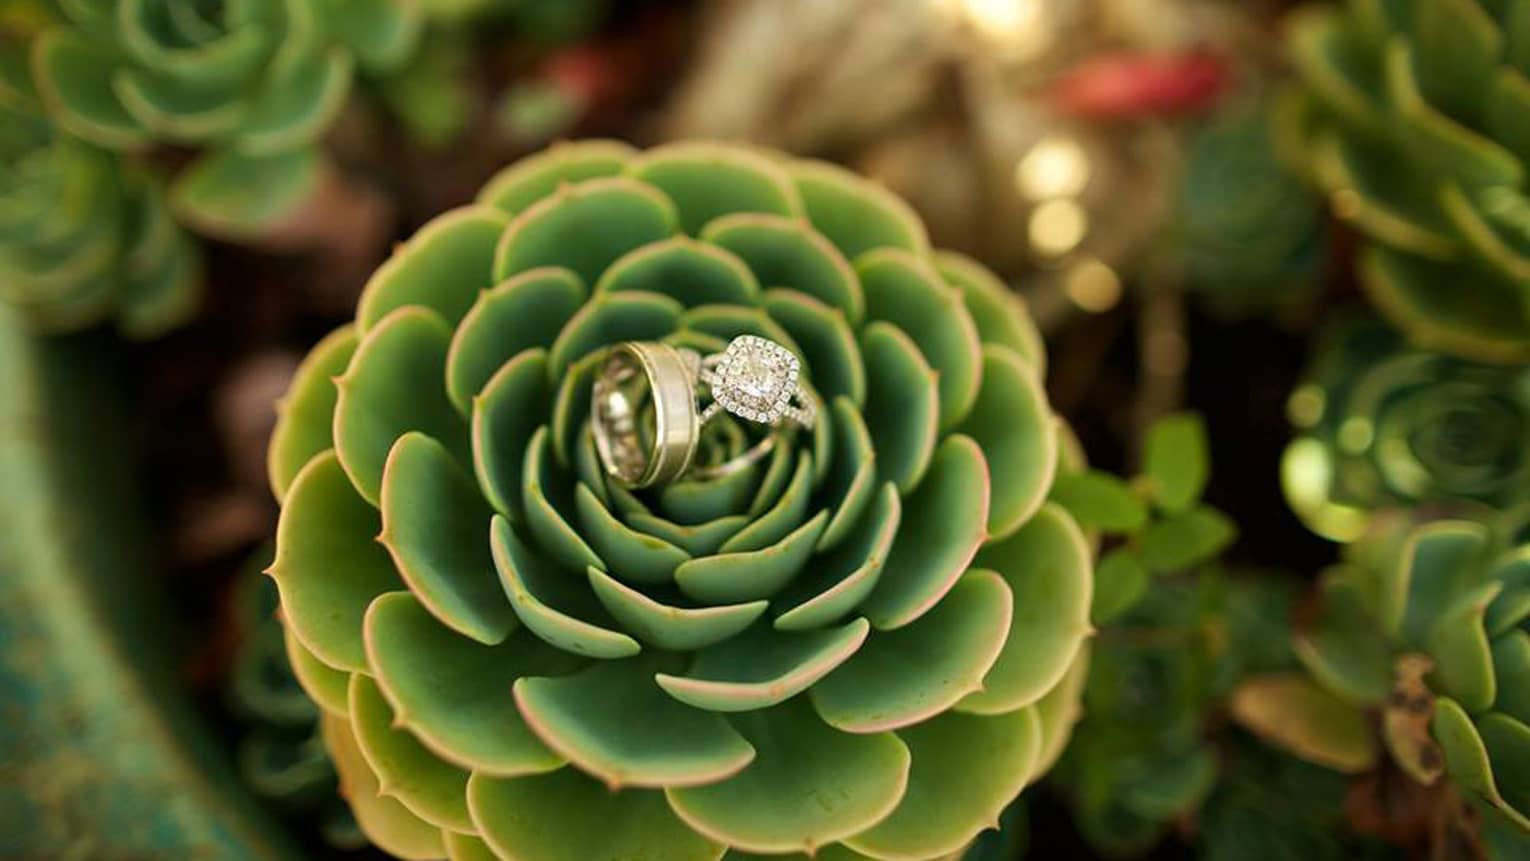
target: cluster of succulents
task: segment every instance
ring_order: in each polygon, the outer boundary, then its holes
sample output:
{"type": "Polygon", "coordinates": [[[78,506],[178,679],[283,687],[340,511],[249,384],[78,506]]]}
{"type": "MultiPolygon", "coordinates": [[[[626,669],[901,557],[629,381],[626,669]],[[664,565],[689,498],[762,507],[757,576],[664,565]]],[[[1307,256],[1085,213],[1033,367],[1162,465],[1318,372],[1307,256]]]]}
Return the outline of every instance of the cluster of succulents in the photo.
{"type": "Polygon", "coordinates": [[[141,0],[107,3],[70,0],[61,4],[62,20],[31,40],[31,64],[51,121],[61,130],[97,146],[120,152],[138,152],[165,145],[194,148],[200,155],[176,176],[169,199],[178,217],[206,234],[248,241],[279,227],[321,190],[328,171],[318,143],[344,106],[358,72],[380,74],[399,68],[413,53],[423,24],[418,5],[400,0],[284,0],[280,2],[141,0]]]}
{"type": "Polygon", "coordinates": [[[1530,366],[1484,365],[1408,346],[1394,331],[1375,321],[1364,320],[1342,323],[1322,347],[1307,379],[1291,395],[1288,408],[1299,434],[1287,449],[1282,468],[1285,492],[1292,507],[1311,529],[1333,540],[1350,542],[1364,535],[1382,512],[1411,511],[1422,517],[1452,516],[1483,519],[1530,502],[1530,366]]]}
{"type": "MultiPolygon", "coordinates": [[[[398,856],[719,859],[725,852],[924,859],[959,853],[1058,757],[1077,716],[1093,587],[1089,543],[1071,515],[1046,499],[1060,460],[1059,429],[1040,384],[1045,355],[1023,306],[998,280],[967,258],[932,250],[920,221],[886,190],[829,165],[744,148],[691,144],[645,150],[597,141],[562,145],[506,168],[471,205],[440,216],[399,247],[368,283],[354,320],[317,345],[295,377],[270,448],[271,481],[282,507],[273,567],[298,679],[324,712],[323,733],[362,831],[398,856]],[[740,334],[764,335],[801,355],[805,382],[824,404],[819,422],[747,469],[633,493],[605,476],[587,430],[591,380],[608,344],[651,339],[713,353],[740,334]]],[[[699,458],[725,459],[751,443],[748,428],[725,417],[708,424],[699,458]]]]}
{"type": "Polygon", "coordinates": [[[1353,560],[1328,570],[1321,579],[1318,612],[1298,630],[1293,645],[1307,672],[1250,678],[1238,692],[1235,710],[1240,720],[1256,732],[1308,760],[1346,773],[1366,772],[1385,755],[1413,780],[1428,785],[1446,779],[1480,803],[1485,815],[1504,831],[1530,831],[1530,576],[1530,554],[1521,513],[1490,526],[1470,521],[1439,521],[1413,529],[1402,538],[1357,545],[1353,560]]]}
{"type": "Polygon", "coordinates": [[[1293,62],[1303,83],[1302,107],[1292,113],[1291,132],[1304,141],[1308,173],[1331,197],[1334,211],[1365,236],[1359,275],[1377,305],[1420,346],[1487,361],[1530,360],[1530,198],[1526,194],[1526,153],[1530,151],[1530,29],[1524,24],[1530,9],[1528,0],[1417,0],[1401,3],[1348,0],[1340,5],[1314,5],[1293,17],[1289,41],[1293,62]]]}
{"type": "Polygon", "coordinates": [[[161,181],[150,170],[127,164],[117,156],[61,132],[48,123],[24,57],[14,50],[0,50],[0,299],[40,331],[68,331],[112,319],[128,337],[151,337],[179,324],[195,311],[201,283],[201,264],[196,246],[170,218],[161,181]]]}
{"type": "Polygon", "coordinates": [[[1169,829],[1193,820],[1223,778],[1221,743],[1214,728],[1234,685],[1248,674],[1282,669],[1293,663],[1285,628],[1294,596],[1293,584],[1275,576],[1235,576],[1215,564],[1191,576],[1162,581],[1101,632],[1091,651],[1091,665],[1083,701],[1084,714],[1054,776],[1071,801],[1080,832],[1092,845],[1111,856],[1136,855],[1158,843],[1169,829]]]}

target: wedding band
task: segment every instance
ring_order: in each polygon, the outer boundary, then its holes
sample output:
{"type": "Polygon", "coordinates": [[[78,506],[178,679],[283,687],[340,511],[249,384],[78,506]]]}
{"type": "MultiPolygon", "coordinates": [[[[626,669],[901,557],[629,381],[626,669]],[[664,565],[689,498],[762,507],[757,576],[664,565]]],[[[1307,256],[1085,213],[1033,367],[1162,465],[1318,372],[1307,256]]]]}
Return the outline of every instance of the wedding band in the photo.
{"type": "Polygon", "coordinates": [[[699,441],[701,421],[696,410],[696,381],[698,374],[694,357],[665,344],[650,342],[624,342],[612,348],[597,374],[592,393],[592,429],[598,454],[607,473],[626,488],[641,489],[674,481],[689,470],[699,441]]]}

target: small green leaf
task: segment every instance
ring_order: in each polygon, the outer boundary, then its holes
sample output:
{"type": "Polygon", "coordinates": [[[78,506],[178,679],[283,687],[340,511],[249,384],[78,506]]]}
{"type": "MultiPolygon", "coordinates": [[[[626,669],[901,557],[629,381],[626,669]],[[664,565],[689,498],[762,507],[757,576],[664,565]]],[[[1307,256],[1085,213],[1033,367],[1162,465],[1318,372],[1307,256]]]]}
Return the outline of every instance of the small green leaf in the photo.
{"type": "Polygon", "coordinates": [[[956,427],[972,410],[982,381],[983,363],[979,333],[959,291],[950,287],[926,260],[900,249],[879,249],[856,259],[855,266],[865,294],[869,319],[889,322],[910,336],[935,372],[940,406],[940,426],[944,431],[956,427]]]}
{"type": "Polygon", "coordinates": [[[1050,499],[1068,510],[1083,527],[1126,533],[1133,532],[1143,527],[1147,519],[1147,509],[1125,482],[1113,475],[1095,470],[1059,475],[1050,491],[1050,499]]]}
{"type": "Polygon", "coordinates": [[[812,225],[837,246],[846,258],[853,260],[868,251],[879,248],[904,249],[919,255],[928,254],[929,239],[922,222],[909,204],[885,188],[842,167],[821,161],[802,160],[794,163],[790,169],[812,225]]]}
{"type": "Polygon", "coordinates": [[[717,861],[724,849],[685,825],[670,809],[661,793],[650,790],[628,790],[614,793],[594,779],[571,767],[547,774],[502,781],[476,773],[468,782],[467,803],[481,836],[500,858],[533,859],[540,861],[591,861],[595,859],[664,859],[668,861],[717,861]]]}
{"type": "Polygon", "coordinates": [[[1091,611],[1091,621],[1097,625],[1105,624],[1131,609],[1142,597],[1147,589],[1149,577],[1147,569],[1131,549],[1122,547],[1108,553],[1100,560],[1095,576],[1094,602],[1091,611]]]}
{"type": "Polygon", "coordinates": [[[703,230],[702,239],[731,251],[745,262],[761,284],[769,288],[784,288],[812,296],[828,306],[842,310],[851,326],[859,326],[864,315],[864,298],[853,270],[843,255],[823,236],[799,219],[755,213],[741,213],[717,218],[703,230]]]}
{"type": "Polygon", "coordinates": [[[1002,577],[990,571],[969,571],[933,610],[907,626],[872,637],[854,656],[812,688],[810,694],[815,708],[827,723],[846,732],[863,733],[902,729],[942,714],[968,694],[979,689],[1008,637],[1013,613],[1011,591],[1002,577]]]}
{"type": "Polygon", "coordinates": [[[1337,698],[1297,672],[1256,677],[1243,683],[1234,693],[1230,709],[1238,722],[1267,741],[1305,760],[1348,774],[1360,773],[1372,767],[1380,756],[1380,744],[1363,710],[1337,698]]]}
{"type": "Polygon", "coordinates": [[[692,235],[700,233],[703,227],[715,219],[736,212],[761,212],[784,216],[802,216],[802,203],[789,178],[773,160],[748,148],[705,142],[679,142],[653,148],[632,159],[628,167],[629,174],[660,189],[675,203],[681,226],[692,235]]]}
{"type": "Polygon", "coordinates": [[[544,742],[584,772],[598,778],[612,788],[687,786],[711,784],[740,772],[754,757],[754,750],[719,714],[688,706],[666,695],[653,681],[653,660],[635,658],[622,661],[599,662],[576,674],[557,678],[522,677],[514,684],[515,698],[528,724],[544,742]]]}
{"type": "Polygon", "coordinates": [[[302,148],[272,156],[254,157],[231,151],[214,151],[206,153],[176,177],[170,193],[170,206],[179,219],[203,233],[234,241],[258,241],[295,220],[320,190],[323,178],[330,169],[319,150],[302,148]]]}
{"type": "Polygon", "coordinates": [[[1145,447],[1145,472],[1151,493],[1158,505],[1167,511],[1176,513],[1186,510],[1198,500],[1204,491],[1210,472],[1209,448],[1204,422],[1199,416],[1192,414],[1178,414],[1161,419],[1148,429],[1145,447]]]}
{"type": "Polygon", "coordinates": [[[350,802],[357,824],[368,840],[385,851],[406,859],[440,858],[445,855],[441,831],[418,817],[395,799],[382,795],[379,780],[362,753],[353,730],[347,721],[326,713],[321,724],[325,743],[339,775],[340,791],[350,802]]]}
{"type": "Polygon", "coordinates": [[[957,433],[946,438],[934,455],[927,477],[912,495],[905,499],[903,524],[890,551],[879,583],[862,609],[875,626],[886,631],[909,624],[935,607],[955,584],[984,542],[989,511],[990,491],[988,471],[982,449],[971,438],[957,433]]]}
{"type": "Polygon", "coordinates": [[[840,627],[798,632],[783,632],[761,625],[700,651],[688,675],[656,674],[659,686],[681,702],[710,711],[743,712],[774,706],[805,690],[844,663],[865,643],[869,630],[868,622],[859,618],[840,627]]]}
{"type": "Polygon", "coordinates": [[[737,714],[731,721],[757,751],[755,762],[734,777],[709,786],[668,790],[673,811],[694,828],[746,851],[776,853],[795,851],[812,853],[816,848],[858,833],[886,817],[897,806],[906,789],[911,761],[908,748],[892,733],[855,735],[828,728],[803,700],[795,700],[773,709],[737,714]]]}
{"type": "Polygon", "coordinates": [[[1236,539],[1237,532],[1235,524],[1219,511],[1206,506],[1200,506],[1154,524],[1144,531],[1141,537],[1140,552],[1142,560],[1153,573],[1161,574],[1185,570],[1213,559],[1236,539]]]}
{"type": "Polygon", "coordinates": [[[503,641],[513,628],[515,617],[500,587],[485,536],[492,515],[472,479],[439,442],[423,434],[411,431],[398,439],[388,456],[381,484],[382,530],[377,540],[388,550],[398,571],[409,588],[439,620],[461,634],[489,646],[503,641]]]}
{"type": "Polygon", "coordinates": [[[907,793],[894,813],[870,829],[847,840],[848,845],[877,858],[898,857],[935,858],[959,852],[985,829],[997,827],[1003,810],[1018,795],[1033,772],[1041,746],[1041,723],[1034,707],[990,717],[949,713],[899,732],[900,738],[909,746],[913,760],[907,793]]]}

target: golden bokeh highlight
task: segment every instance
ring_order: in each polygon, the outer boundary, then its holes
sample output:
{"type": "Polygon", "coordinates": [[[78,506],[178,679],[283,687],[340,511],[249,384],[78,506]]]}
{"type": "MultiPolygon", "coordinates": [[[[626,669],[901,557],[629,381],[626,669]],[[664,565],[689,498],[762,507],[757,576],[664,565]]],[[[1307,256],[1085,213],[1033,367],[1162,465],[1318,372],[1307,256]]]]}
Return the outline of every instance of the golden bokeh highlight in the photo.
{"type": "Polygon", "coordinates": [[[1037,253],[1049,257],[1061,257],[1076,249],[1087,235],[1089,223],[1088,213],[1075,198],[1058,198],[1041,203],[1031,212],[1028,228],[1030,243],[1037,253]]]}
{"type": "Polygon", "coordinates": [[[1015,167],[1015,186],[1023,197],[1037,201],[1062,197],[1073,197],[1082,193],[1087,186],[1091,176],[1091,168],[1087,155],[1081,145],[1073,139],[1065,136],[1048,136],[1037,142],[1015,167]]]}
{"type": "Polygon", "coordinates": [[[1119,303],[1123,290],[1122,282],[1115,271],[1100,260],[1091,258],[1075,264],[1069,268],[1062,279],[1065,293],[1073,303],[1083,310],[1094,313],[1108,311],[1119,303]]]}

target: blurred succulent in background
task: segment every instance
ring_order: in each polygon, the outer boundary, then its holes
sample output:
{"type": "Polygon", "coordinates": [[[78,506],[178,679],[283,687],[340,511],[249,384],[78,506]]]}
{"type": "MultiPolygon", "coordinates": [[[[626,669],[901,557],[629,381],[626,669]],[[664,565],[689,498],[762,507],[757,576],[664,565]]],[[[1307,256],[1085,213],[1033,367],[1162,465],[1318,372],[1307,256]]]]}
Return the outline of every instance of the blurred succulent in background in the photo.
{"type": "Polygon", "coordinates": [[[357,849],[367,844],[344,802],[336,797],[337,776],[319,734],[319,710],[298,683],[288,658],[290,636],[277,618],[278,596],[274,582],[252,569],[235,584],[236,626],[242,635],[227,684],[227,699],[247,727],[237,746],[237,759],[241,774],[256,794],[293,818],[314,818],[327,843],[341,849],[357,849]]]}
{"type": "MultiPolygon", "coordinates": [[[[1530,651],[1530,553],[1521,513],[1492,526],[1466,521],[1440,521],[1412,529],[1403,540],[1392,538],[1355,546],[1352,559],[1323,573],[1315,612],[1297,629],[1293,647],[1308,672],[1269,675],[1247,681],[1234,697],[1234,711],[1239,720],[1262,737],[1310,761],[1348,774],[1371,770],[1384,755],[1418,784],[1434,785],[1444,778],[1477,802],[1489,820],[1487,841],[1516,829],[1521,833],[1508,844],[1523,847],[1530,836],[1530,651]]],[[[1450,807],[1438,804],[1435,816],[1451,816],[1450,807]]]]}
{"type": "Polygon", "coordinates": [[[1354,833],[1345,820],[1348,781],[1345,776],[1273,749],[1241,733],[1224,732],[1219,750],[1220,767],[1217,784],[1203,804],[1196,821],[1195,841],[1203,861],[1395,861],[1400,857],[1394,848],[1375,838],[1354,833]]]}
{"type": "Polygon", "coordinates": [[[1287,501],[1311,529],[1335,541],[1351,541],[1363,536],[1380,510],[1414,509],[1424,518],[1446,516],[1480,518],[1530,502],[1530,368],[1479,364],[1409,347],[1391,329],[1371,319],[1341,323],[1319,348],[1312,370],[1290,398],[1289,413],[1300,434],[1288,447],[1281,467],[1287,501]]]}
{"type": "MultiPolygon", "coordinates": [[[[899,199],[837,167],[734,147],[683,143],[641,152],[611,141],[562,145],[506,168],[471,206],[438,217],[402,246],[369,282],[354,320],[315,347],[289,390],[270,451],[271,482],[282,503],[274,574],[300,680],[324,711],[325,737],[360,825],[377,845],[402,856],[719,859],[726,851],[936,859],[963,849],[1058,756],[1076,715],[1093,581],[1087,541],[1069,513],[1044,501],[1059,459],[1059,433],[1040,383],[1045,355],[1024,308],[991,273],[961,256],[932,250],[922,225],[899,199]],[[748,469],[635,494],[606,479],[586,428],[591,379],[611,342],[661,339],[710,353],[743,333],[767,336],[802,356],[805,377],[825,403],[818,424],[748,469]]],[[[750,446],[749,429],[722,418],[709,425],[699,456],[708,463],[750,446]]]]}
{"type": "MultiPolygon", "coordinates": [[[[1191,575],[1156,582],[1134,606],[1101,631],[1093,646],[1083,706],[1084,715],[1053,777],[1071,801],[1081,833],[1098,850],[1112,856],[1135,855],[1156,845],[1173,826],[1189,826],[1221,777],[1218,719],[1235,684],[1249,673],[1285,668],[1293,664],[1285,629],[1295,589],[1290,582],[1275,576],[1237,577],[1212,564],[1191,575]]],[[[1241,858],[1278,857],[1253,853],[1241,858]]]]}
{"type": "Polygon", "coordinates": [[[17,308],[34,327],[49,332],[72,331],[112,319],[128,337],[152,337],[180,324],[195,311],[201,286],[201,263],[196,247],[171,220],[159,180],[153,173],[52,128],[44,116],[24,58],[19,52],[0,45],[0,301],[17,308]]]}
{"type": "Polygon", "coordinates": [[[115,3],[69,0],[61,4],[66,22],[42,34],[32,46],[32,63],[48,113],[59,127],[99,146],[127,152],[165,143],[199,148],[200,157],[177,176],[170,198],[178,215],[204,232],[241,240],[276,228],[323,186],[329,171],[316,144],[344,105],[357,70],[376,74],[399,67],[413,52],[421,22],[416,5],[402,0],[291,0],[276,3],[247,0],[125,0],[115,3]]]}
{"type": "Polygon", "coordinates": [[[1530,198],[1526,197],[1525,157],[1530,148],[1530,30],[1526,0],[1417,0],[1405,3],[1353,1],[1335,6],[1314,6],[1296,14],[1290,25],[1289,50],[1306,90],[1301,103],[1291,113],[1289,132],[1303,139],[1311,176],[1331,197],[1334,210],[1367,238],[1360,262],[1360,277],[1378,306],[1420,346],[1489,362],[1530,360],[1530,198]]]}
{"type": "Polygon", "coordinates": [[[1312,190],[1292,181],[1287,168],[1275,155],[1267,109],[1258,106],[1239,109],[1217,118],[1192,136],[1187,150],[1180,213],[1166,239],[1182,254],[1185,281],[1215,312],[1232,315],[1279,312],[1312,303],[1329,245],[1320,200],[1312,190]]]}
{"type": "Polygon", "coordinates": [[[1155,422],[1145,435],[1144,472],[1130,482],[1104,471],[1084,468],[1060,472],[1049,494],[1052,501],[1070,512],[1083,527],[1106,541],[1106,551],[1100,560],[1091,619],[1096,625],[1108,623],[1128,610],[1151,591],[1151,576],[1182,574],[1216,558],[1236,539],[1236,526],[1227,516],[1200,501],[1211,472],[1206,431],[1201,417],[1191,414],[1174,414],[1155,422]]]}

